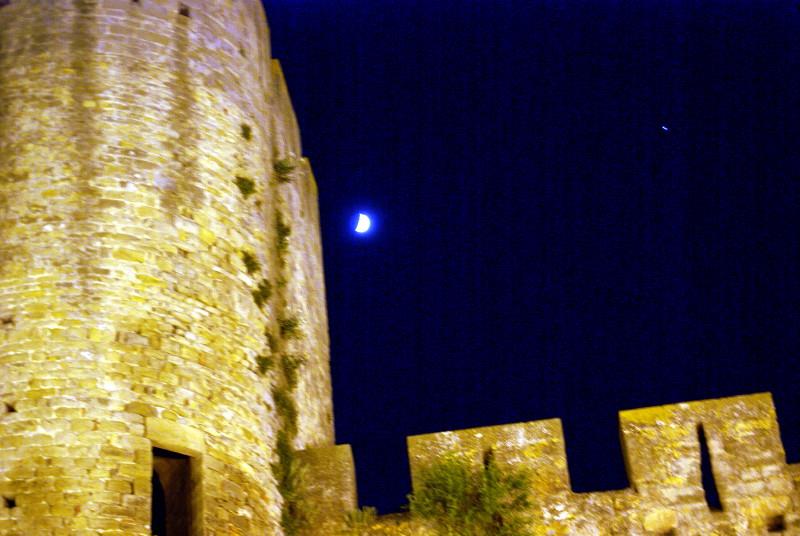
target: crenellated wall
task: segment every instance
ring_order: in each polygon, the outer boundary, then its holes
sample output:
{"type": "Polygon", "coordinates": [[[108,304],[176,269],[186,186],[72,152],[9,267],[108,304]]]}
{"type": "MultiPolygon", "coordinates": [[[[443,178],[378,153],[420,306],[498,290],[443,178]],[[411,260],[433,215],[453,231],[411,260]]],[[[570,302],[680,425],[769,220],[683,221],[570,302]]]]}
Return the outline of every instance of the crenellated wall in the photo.
{"type": "MultiPolygon", "coordinates": [[[[554,419],[409,437],[408,441],[413,487],[419,487],[420,470],[446,455],[460,456],[476,467],[482,466],[485,452],[490,449],[501,466],[526,467],[533,476],[531,526],[534,535],[662,535],[679,536],[800,534],[800,497],[797,486],[800,470],[797,465],[787,465],[771,394],[758,394],[624,411],[620,413],[620,428],[630,488],[617,491],[575,494],[571,490],[561,420],[554,419]],[[701,426],[708,447],[713,475],[722,505],[721,511],[710,510],[702,483],[700,433],[701,426]]],[[[326,529],[328,534],[381,534],[414,535],[432,534],[431,528],[402,514],[383,517],[361,532],[347,532],[342,525],[341,501],[331,504],[326,516],[331,526],[340,522],[339,528],[326,529]]],[[[344,453],[330,451],[324,462],[315,462],[322,479],[340,490],[336,497],[348,497],[352,508],[355,504],[355,487],[347,476],[350,460],[344,453]],[[328,466],[334,462],[341,466],[335,471],[328,466]]]]}
{"type": "MultiPolygon", "coordinates": [[[[181,493],[190,490],[188,523],[192,536],[278,535],[300,492],[290,476],[305,467],[305,498],[312,534],[432,535],[432,528],[403,514],[384,516],[355,531],[344,526],[345,515],[356,508],[355,470],[349,446],[334,446],[326,307],[316,183],[301,147],[299,130],[280,66],[270,55],[268,30],[259,0],[0,0],[0,536],[150,535],[153,466],[169,467],[171,482],[188,466],[181,493]]],[[[535,535],[647,535],[678,536],[800,534],[800,466],[787,466],[771,395],[760,394],[620,412],[620,426],[630,488],[611,492],[575,493],[571,490],[561,422],[555,419],[409,437],[412,480],[418,488],[421,469],[444,456],[458,456],[479,468],[490,449],[499,465],[527,467],[532,475],[531,529],[535,535]],[[706,441],[723,509],[710,510],[702,483],[701,441],[706,441]]]]}
{"type": "Polygon", "coordinates": [[[308,163],[302,159],[297,125],[280,68],[270,57],[269,37],[261,2],[254,0],[15,0],[0,3],[0,409],[0,535],[110,534],[149,535],[153,446],[193,456],[195,535],[279,534],[282,501],[272,470],[276,432],[281,423],[273,396],[274,373],[259,371],[258,357],[271,355],[266,332],[280,338],[279,320],[290,315],[298,320],[300,331],[279,347],[302,356],[299,387],[293,391],[301,428],[296,447],[333,444],[327,335],[316,188],[308,163]],[[292,162],[291,180],[277,181],[273,167],[280,158],[292,162]],[[283,252],[276,246],[278,213],[291,232],[283,252]],[[269,289],[258,303],[253,293],[259,286],[269,289]],[[245,253],[257,262],[246,265],[245,253]]]}

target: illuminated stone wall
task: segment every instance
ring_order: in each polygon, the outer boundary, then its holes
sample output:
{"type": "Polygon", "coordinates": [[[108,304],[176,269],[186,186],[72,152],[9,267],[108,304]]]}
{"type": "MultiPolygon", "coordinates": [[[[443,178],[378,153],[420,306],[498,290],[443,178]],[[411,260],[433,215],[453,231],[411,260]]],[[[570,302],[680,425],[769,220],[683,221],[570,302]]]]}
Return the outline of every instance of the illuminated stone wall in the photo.
{"type": "Polygon", "coordinates": [[[302,158],[297,126],[279,66],[270,58],[269,35],[259,0],[14,0],[0,2],[0,497],[0,535],[113,534],[130,536],[149,535],[151,448],[155,446],[191,455],[195,534],[220,535],[279,534],[281,500],[270,468],[278,420],[272,394],[275,371],[259,372],[258,357],[271,358],[266,332],[279,339],[281,318],[300,322],[292,338],[276,346],[304,357],[295,396],[300,426],[295,447],[332,445],[333,435],[327,335],[316,188],[308,163],[302,158]],[[291,232],[283,249],[279,248],[276,224],[278,213],[291,232]],[[273,170],[276,162],[290,162],[293,172],[279,180],[273,170]]]}
{"type": "MultiPolygon", "coordinates": [[[[556,419],[417,436],[408,439],[413,484],[418,487],[420,470],[445,455],[458,455],[480,468],[485,451],[491,449],[499,465],[528,467],[533,475],[531,529],[535,536],[555,535],[718,536],[766,536],[770,534],[800,534],[800,497],[797,486],[800,479],[800,466],[786,464],[773,402],[768,393],[624,411],[620,413],[621,438],[631,488],[615,491],[577,494],[571,491],[561,421],[556,419]],[[707,442],[714,479],[723,508],[712,512],[707,502],[701,474],[700,426],[707,442]]],[[[329,534],[394,535],[432,535],[430,528],[404,516],[393,515],[382,518],[360,532],[332,529],[329,534]]],[[[348,458],[339,453],[315,464],[320,475],[346,474],[348,458]],[[336,472],[327,467],[336,461],[341,466],[336,472]]],[[[327,479],[355,504],[355,489],[347,478],[327,479]]],[[[341,522],[342,514],[331,509],[327,518],[341,522]]]]}

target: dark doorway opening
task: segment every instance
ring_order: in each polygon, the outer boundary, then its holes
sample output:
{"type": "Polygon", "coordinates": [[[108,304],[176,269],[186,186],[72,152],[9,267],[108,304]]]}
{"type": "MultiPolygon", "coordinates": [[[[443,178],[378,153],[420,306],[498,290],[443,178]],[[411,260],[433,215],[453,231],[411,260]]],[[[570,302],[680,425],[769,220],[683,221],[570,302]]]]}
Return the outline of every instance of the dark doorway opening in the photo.
{"type": "Polygon", "coordinates": [[[191,479],[191,457],[158,448],[153,448],[152,499],[151,525],[153,536],[190,536],[192,520],[191,479]]]}
{"type": "Polygon", "coordinates": [[[698,427],[698,438],[700,446],[702,485],[704,490],[706,502],[710,510],[715,511],[722,511],[722,507],[712,468],[712,462],[705,432],[703,425],[701,423],[698,427]]]}

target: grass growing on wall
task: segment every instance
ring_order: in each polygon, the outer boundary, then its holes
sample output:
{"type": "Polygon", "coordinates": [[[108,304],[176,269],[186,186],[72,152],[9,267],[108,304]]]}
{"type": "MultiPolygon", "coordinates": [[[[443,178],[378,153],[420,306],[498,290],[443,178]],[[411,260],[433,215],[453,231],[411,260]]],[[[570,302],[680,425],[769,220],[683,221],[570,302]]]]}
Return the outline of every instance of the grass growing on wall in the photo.
{"type": "Polygon", "coordinates": [[[301,333],[300,326],[301,324],[299,318],[295,316],[292,316],[283,318],[279,321],[280,335],[285,339],[292,339],[300,337],[301,333]]]}
{"type": "Polygon", "coordinates": [[[291,235],[291,228],[285,221],[281,213],[277,213],[275,225],[276,233],[276,246],[278,251],[281,256],[281,260],[285,262],[283,255],[288,248],[289,243],[289,239],[291,235]]]}
{"type": "Polygon", "coordinates": [[[295,168],[295,166],[291,159],[285,158],[275,161],[273,168],[277,181],[280,183],[286,183],[291,182],[293,178],[292,174],[295,168]]]}
{"type": "MultiPolygon", "coordinates": [[[[300,412],[295,399],[295,392],[299,382],[301,370],[307,360],[305,355],[288,351],[285,343],[290,339],[296,339],[302,336],[300,319],[295,316],[286,316],[287,308],[286,300],[278,299],[277,307],[278,319],[277,336],[268,328],[264,333],[270,356],[274,356],[274,361],[270,360],[270,366],[277,366],[278,371],[271,389],[279,424],[276,447],[276,459],[272,465],[272,470],[278,484],[278,489],[283,500],[281,515],[281,526],[286,536],[308,535],[314,533],[309,521],[314,515],[315,506],[305,496],[307,468],[297,455],[294,446],[298,433],[300,412]]],[[[292,231],[281,210],[275,210],[275,239],[274,246],[278,257],[280,270],[277,275],[277,285],[279,298],[287,276],[287,255],[292,231]]],[[[279,182],[288,182],[293,166],[283,161],[277,161],[274,166],[279,182]],[[282,181],[281,176],[289,178],[282,181]]]]}
{"type": "Polygon", "coordinates": [[[273,368],[274,364],[274,359],[270,356],[262,355],[256,356],[256,363],[258,367],[259,373],[263,376],[273,368]]]}
{"type": "Polygon", "coordinates": [[[303,491],[306,485],[307,475],[307,470],[297,457],[286,430],[282,430],[278,433],[277,444],[277,462],[272,464],[272,470],[278,484],[278,488],[283,499],[283,508],[281,514],[281,524],[286,536],[297,536],[310,527],[310,518],[313,512],[313,506],[305,498],[303,491]]]}
{"type": "Polygon", "coordinates": [[[252,275],[260,270],[260,264],[254,254],[248,251],[242,251],[241,254],[243,263],[248,274],[252,275]]]}
{"type": "Polygon", "coordinates": [[[242,176],[235,176],[235,183],[239,190],[242,195],[247,198],[255,192],[255,183],[252,179],[242,176]]]}
{"type": "Polygon", "coordinates": [[[497,464],[492,451],[488,450],[484,455],[483,465],[476,466],[466,458],[455,454],[447,454],[421,471],[419,488],[409,497],[411,514],[429,521],[435,526],[437,533],[443,536],[531,536],[526,512],[531,508],[531,476],[528,470],[497,464]]]}
{"type": "Polygon", "coordinates": [[[256,304],[260,309],[268,301],[272,294],[272,286],[270,282],[266,279],[262,279],[258,284],[256,289],[252,291],[252,295],[256,304]]]}
{"type": "Polygon", "coordinates": [[[367,506],[347,513],[345,517],[345,530],[344,534],[348,536],[367,536],[370,532],[370,528],[377,518],[377,510],[373,507],[367,506]]]}

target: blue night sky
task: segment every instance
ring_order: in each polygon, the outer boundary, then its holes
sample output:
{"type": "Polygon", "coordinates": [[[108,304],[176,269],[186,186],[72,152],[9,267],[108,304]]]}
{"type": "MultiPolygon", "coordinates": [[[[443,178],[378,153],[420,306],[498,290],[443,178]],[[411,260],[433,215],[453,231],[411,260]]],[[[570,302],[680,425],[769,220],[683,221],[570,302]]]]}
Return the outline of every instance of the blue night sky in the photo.
{"type": "Polygon", "coordinates": [[[774,392],[789,462],[800,462],[800,167],[800,10],[796,2],[709,1],[353,0],[264,0],[271,26],[274,56],[281,59],[319,186],[328,299],[337,441],[354,446],[361,504],[375,505],[383,512],[398,510],[410,489],[405,446],[406,435],[554,417],[563,418],[572,480],[576,492],[627,487],[617,428],[617,410],[758,391],[774,392]],[[353,233],[353,216],[368,211],[378,223],[368,236],[353,233]]]}

